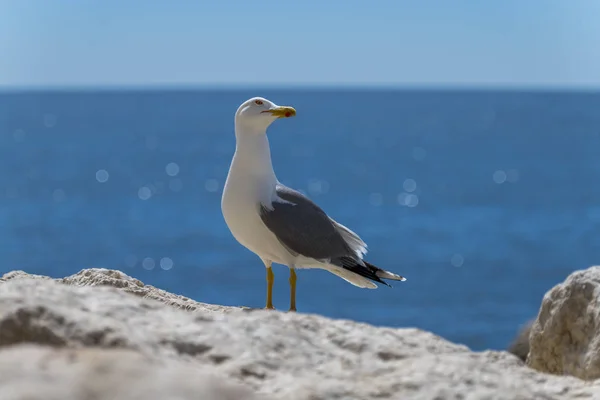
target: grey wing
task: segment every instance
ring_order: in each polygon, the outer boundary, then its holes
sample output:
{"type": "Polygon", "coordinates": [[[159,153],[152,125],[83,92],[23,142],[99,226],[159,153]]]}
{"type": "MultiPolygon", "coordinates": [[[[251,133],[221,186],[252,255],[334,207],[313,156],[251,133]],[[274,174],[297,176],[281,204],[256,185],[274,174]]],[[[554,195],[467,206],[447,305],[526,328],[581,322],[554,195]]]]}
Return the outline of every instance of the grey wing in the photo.
{"type": "Polygon", "coordinates": [[[348,229],[330,219],[322,209],[304,195],[279,183],[276,187],[276,193],[282,202],[274,201],[270,207],[261,206],[260,215],[262,220],[268,228],[277,238],[292,254],[320,260],[332,260],[344,257],[357,258],[357,254],[345,239],[344,235],[348,236],[348,229]]]}

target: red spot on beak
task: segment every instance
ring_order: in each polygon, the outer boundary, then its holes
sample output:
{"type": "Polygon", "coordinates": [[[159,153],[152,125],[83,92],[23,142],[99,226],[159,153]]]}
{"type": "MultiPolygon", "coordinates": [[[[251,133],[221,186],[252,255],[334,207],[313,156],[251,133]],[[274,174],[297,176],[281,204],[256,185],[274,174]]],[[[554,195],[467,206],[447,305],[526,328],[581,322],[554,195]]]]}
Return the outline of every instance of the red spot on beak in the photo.
{"type": "Polygon", "coordinates": [[[285,113],[286,118],[287,117],[290,117],[291,115],[291,114],[289,111],[285,113]]]}

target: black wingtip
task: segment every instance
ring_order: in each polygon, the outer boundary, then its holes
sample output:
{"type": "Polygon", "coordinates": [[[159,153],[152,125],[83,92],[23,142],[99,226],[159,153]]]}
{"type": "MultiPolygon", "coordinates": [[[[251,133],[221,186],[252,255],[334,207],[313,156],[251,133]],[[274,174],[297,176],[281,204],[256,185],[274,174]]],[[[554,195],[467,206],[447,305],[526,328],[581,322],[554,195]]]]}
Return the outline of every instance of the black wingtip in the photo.
{"type": "Polygon", "coordinates": [[[371,280],[375,282],[380,283],[387,286],[391,288],[392,286],[386,282],[381,279],[377,274],[378,271],[384,271],[379,268],[363,260],[364,266],[359,264],[357,261],[349,257],[342,257],[338,260],[341,266],[341,267],[356,274],[371,280]]]}

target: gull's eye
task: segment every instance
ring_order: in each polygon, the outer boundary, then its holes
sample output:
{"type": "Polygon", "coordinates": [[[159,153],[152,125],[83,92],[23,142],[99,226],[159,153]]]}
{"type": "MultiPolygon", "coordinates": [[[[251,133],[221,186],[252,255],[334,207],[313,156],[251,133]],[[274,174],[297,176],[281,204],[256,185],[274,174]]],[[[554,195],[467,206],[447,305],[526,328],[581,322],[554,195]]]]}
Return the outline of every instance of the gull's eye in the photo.
{"type": "Polygon", "coordinates": [[[263,101],[259,100],[255,100],[254,102],[255,104],[261,106],[259,105],[263,105],[263,101]]]}

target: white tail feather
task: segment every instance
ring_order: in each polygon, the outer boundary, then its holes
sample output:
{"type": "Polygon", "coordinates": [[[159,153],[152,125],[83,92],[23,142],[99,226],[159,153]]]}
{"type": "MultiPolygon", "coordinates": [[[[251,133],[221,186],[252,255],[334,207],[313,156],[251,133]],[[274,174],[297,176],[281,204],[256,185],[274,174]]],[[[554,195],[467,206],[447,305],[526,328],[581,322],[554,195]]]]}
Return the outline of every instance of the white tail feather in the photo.
{"type": "Polygon", "coordinates": [[[329,265],[323,268],[332,273],[345,280],[351,284],[358,287],[362,288],[375,289],[378,287],[375,283],[365,278],[350,271],[333,266],[329,265]]]}

